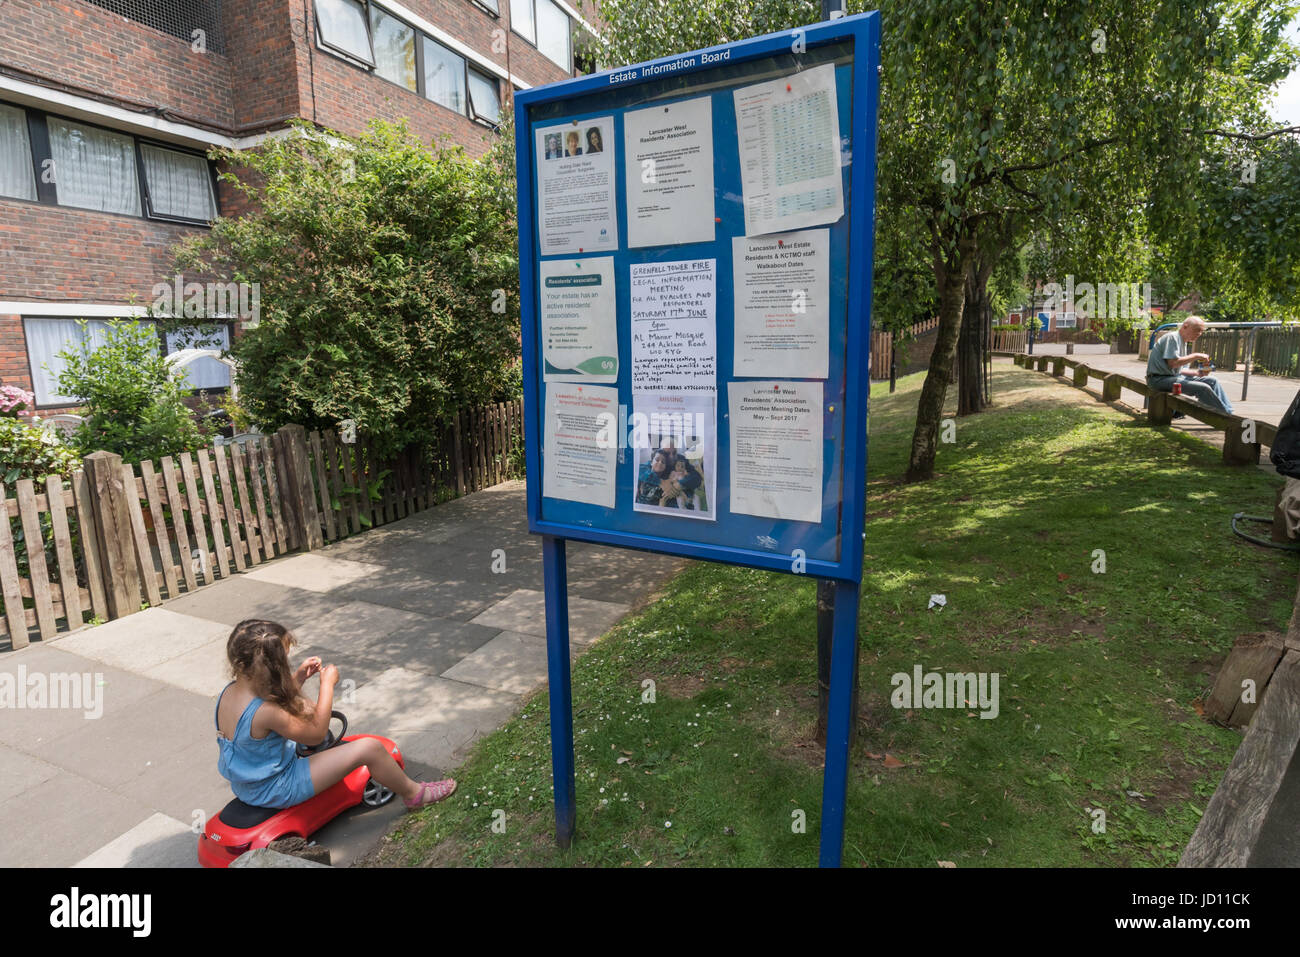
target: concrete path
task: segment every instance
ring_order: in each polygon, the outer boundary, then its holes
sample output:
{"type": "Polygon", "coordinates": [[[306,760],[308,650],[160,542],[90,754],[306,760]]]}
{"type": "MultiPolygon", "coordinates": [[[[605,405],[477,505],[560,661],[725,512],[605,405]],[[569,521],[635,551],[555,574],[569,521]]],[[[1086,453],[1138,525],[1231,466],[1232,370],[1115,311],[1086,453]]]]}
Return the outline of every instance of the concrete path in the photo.
{"type": "MultiPolygon", "coordinates": [[[[194,866],[200,823],[231,800],[229,785],[218,773],[213,713],[216,697],[227,682],[225,644],[233,624],[250,616],[278,620],[298,635],[293,661],[315,654],[340,668],[335,707],[348,715],[351,730],[384,733],[399,742],[413,778],[433,779],[454,770],[477,738],[501,725],[518,710],[524,695],[545,682],[546,663],[540,539],[528,534],[522,482],[508,482],[313,552],[280,558],[135,615],[0,656],[0,676],[11,674],[19,687],[74,678],[81,697],[72,700],[66,683],[57,707],[6,709],[0,721],[0,866],[194,866]],[[492,568],[497,549],[504,553],[505,569],[492,568]]],[[[570,543],[568,567],[571,629],[575,656],[685,564],[670,557],[570,543]]],[[[372,849],[402,810],[397,800],[382,809],[353,808],[315,836],[333,852],[334,864],[346,864],[372,849]]],[[[315,697],[318,678],[304,689],[315,697]]]]}

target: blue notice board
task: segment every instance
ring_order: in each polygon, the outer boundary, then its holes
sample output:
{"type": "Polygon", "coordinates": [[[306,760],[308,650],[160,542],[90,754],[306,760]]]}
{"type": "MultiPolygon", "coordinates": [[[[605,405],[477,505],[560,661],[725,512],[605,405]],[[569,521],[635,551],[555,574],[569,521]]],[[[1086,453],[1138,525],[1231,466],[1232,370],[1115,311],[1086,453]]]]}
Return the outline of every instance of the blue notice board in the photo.
{"type": "Polygon", "coordinates": [[[879,14],[868,13],[515,93],[529,526],[533,533],[853,582],[861,581],[878,99],[879,14]],[[788,260],[786,271],[763,272],[765,259],[788,260]],[[592,422],[603,429],[592,446],[592,422]]]}

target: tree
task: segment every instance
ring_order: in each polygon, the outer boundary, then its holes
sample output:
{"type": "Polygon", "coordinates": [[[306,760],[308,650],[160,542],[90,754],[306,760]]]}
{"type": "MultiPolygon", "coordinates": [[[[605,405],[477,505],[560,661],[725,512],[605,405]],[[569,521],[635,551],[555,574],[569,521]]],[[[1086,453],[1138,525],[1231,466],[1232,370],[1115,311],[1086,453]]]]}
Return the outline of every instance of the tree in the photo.
{"type": "Polygon", "coordinates": [[[84,455],[99,450],[114,452],[131,464],[201,447],[206,441],[206,433],[184,402],[190,391],[182,378],[175,376],[160,351],[157,333],[150,325],[128,320],[110,321],[102,344],[92,350],[76,343],[58,354],[65,366],[59,377],[59,391],[84,405],[84,418],[72,440],[84,455]]]}
{"type": "Polygon", "coordinates": [[[332,427],[349,418],[376,441],[381,454],[436,441],[455,408],[504,397],[519,351],[513,141],[508,129],[483,159],[471,159],[458,147],[427,146],[413,139],[405,125],[376,122],[362,138],[343,138],[299,126],[294,136],[268,141],[256,150],[220,154],[236,170],[224,177],[255,204],[252,213],[218,221],[208,235],[193,240],[179,252],[178,265],[259,285],[260,321],[232,343],[241,401],[264,429],[297,422],[310,429],[332,427]]]}

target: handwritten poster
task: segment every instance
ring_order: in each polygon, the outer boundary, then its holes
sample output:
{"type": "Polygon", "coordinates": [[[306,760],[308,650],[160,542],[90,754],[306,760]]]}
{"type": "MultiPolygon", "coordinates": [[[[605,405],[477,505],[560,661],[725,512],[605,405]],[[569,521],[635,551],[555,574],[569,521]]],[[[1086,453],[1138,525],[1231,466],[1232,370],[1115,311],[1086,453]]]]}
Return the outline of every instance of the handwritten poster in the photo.
{"type": "Polygon", "coordinates": [[[733,237],[734,337],[734,367],[736,376],[755,377],[826,378],[829,373],[829,229],[815,229],[764,237],[733,237]]]}
{"type": "Polygon", "coordinates": [[[730,507],[731,512],[772,518],[817,523],[822,520],[822,481],[823,471],[822,406],[823,386],[822,382],[728,382],[731,435],[731,474],[730,507]]]}
{"type": "Polygon", "coordinates": [[[611,439],[610,422],[616,422],[618,413],[618,391],[616,387],[546,383],[543,459],[543,496],[613,508],[615,504],[615,477],[618,442],[611,439]]]}
{"type": "Polygon", "coordinates": [[[716,393],[716,259],[664,263],[632,264],[630,277],[632,366],[632,392],[663,392],[716,393]]]}
{"type": "Polygon", "coordinates": [[[627,112],[624,122],[628,244],[631,248],[715,241],[712,114],[711,97],[706,96],[679,103],[627,112]]]}
{"type": "Polygon", "coordinates": [[[746,235],[759,235],[833,223],[841,218],[844,211],[840,156],[841,152],[834,65],[828,63],[778,79],[734,90],[744,204],[746,235]]]}
{"type": "Polygon", "coordinates": [[[542,255],[613,250],[619,248],[616,216],[613,117],[589,120],[536,129],[537,181],[538,185],[537,210],[540,250],[542,255]]]}

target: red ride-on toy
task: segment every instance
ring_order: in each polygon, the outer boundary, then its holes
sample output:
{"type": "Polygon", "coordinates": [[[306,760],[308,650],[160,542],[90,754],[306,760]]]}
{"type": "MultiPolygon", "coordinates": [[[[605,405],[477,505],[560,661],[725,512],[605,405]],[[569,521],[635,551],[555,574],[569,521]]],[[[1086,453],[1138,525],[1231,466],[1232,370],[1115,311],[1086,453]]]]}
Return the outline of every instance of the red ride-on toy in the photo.
{"type": "MultiPolygon", "coordinates": [[[[198,860],[203,867],[224,868],[245,852],[266,846],[279,838],[297,836],[306,839],[343,811],[362,803],[372,807],[383,806],[395,796],[393,792],[371,779],[368,768],[360,766],[327,790],[298,805],[283,809],[251,806],[236,798],[227,804],[218,815],[208,821],[198,843],[198,860]]],[[[299,744],[297,751],[300,756],[314,754],[344,742],[371,736],[380,740],[399,765],[404,768],[404,761],[396,742],[378,735],[347,735],[347,718],[340,712],[334,711],[331,718],[342,721],[342,729],[336,738],[331,728],[322,744],[311,747],[299,744]]]]}

